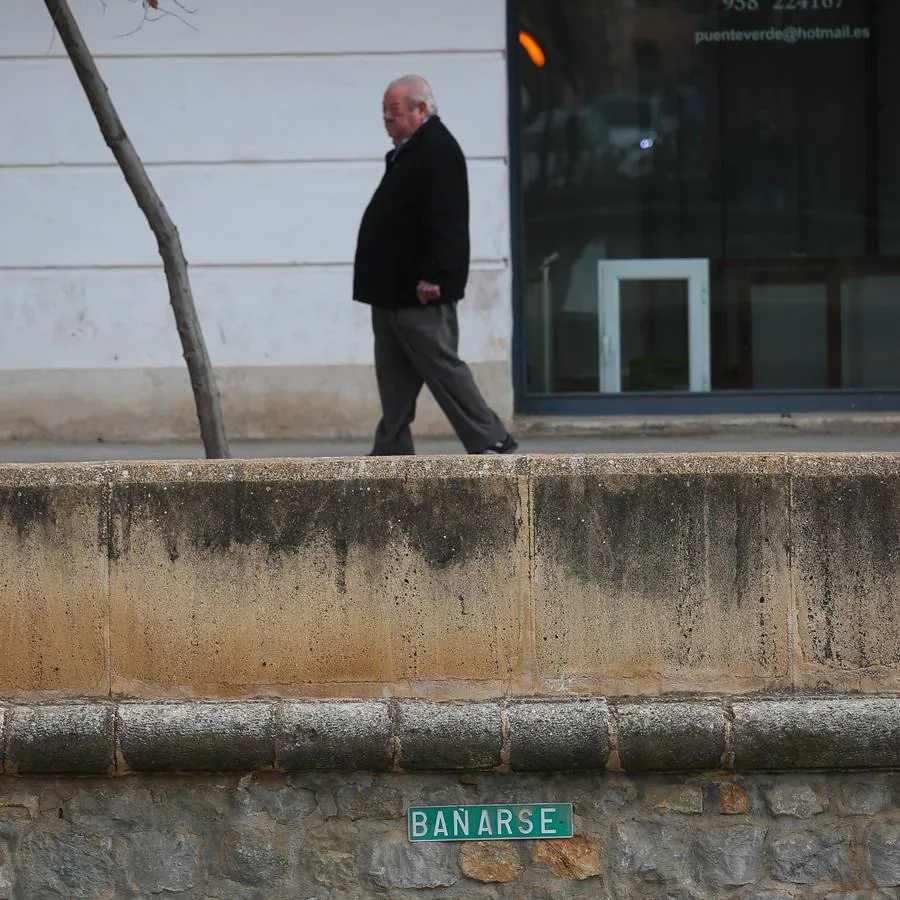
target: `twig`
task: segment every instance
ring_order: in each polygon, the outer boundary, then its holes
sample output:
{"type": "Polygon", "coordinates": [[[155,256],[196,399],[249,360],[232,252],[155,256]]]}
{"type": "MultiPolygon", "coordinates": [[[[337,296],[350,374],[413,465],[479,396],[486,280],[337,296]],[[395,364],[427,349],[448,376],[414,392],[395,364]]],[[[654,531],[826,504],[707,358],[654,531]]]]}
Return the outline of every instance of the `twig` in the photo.
{"type": "MultiPolygon", "coordinates": [[[[199,29],[178,13],[158,6],[158,0],[128,0],[133,3],[140,3],[142,7],[142,17],[138,25],[130,31],[113,36],[118,39],[128,37],[140,31],[146,22],[157,22],[165,16],[172,16],[190,28],[196,31],[199,29]],[[156,15],[150,14],[151,9],[156,15]]],[[[171,0],[175,5],[186,14],[194,15],[197,9],[191,9],[179,0],[171,0]]],[[[106,0],[100,0],[105,4],[106,0]]]]}

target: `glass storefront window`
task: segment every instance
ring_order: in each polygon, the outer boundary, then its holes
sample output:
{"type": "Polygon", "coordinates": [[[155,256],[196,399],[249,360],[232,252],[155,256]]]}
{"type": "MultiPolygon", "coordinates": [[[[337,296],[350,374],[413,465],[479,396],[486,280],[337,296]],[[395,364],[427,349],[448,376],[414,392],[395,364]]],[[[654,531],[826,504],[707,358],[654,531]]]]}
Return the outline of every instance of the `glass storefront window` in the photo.
{"type": "Polygon", "coordinates": [[[524,218],[524,386],[527,396],[691,393],[702,383],[711,391],[900,390],[900,369],[893,347],[900,325],[900,73],[891,52],[891,38],[900,36],[899,0],[517,0],[520,113],[519,157],[524,218]],[[677,263],[688,259],[703,273],[703,313],[709,324],[705,341],[691,338],[696,308],[677,263]],[[654,261],[653,275],[643,279],[639,266],[618,288],[614,305],[604,295],[604,263],[654,261]],[[658,266],[665,259],[673,262],[673,278],[658,266]]]}

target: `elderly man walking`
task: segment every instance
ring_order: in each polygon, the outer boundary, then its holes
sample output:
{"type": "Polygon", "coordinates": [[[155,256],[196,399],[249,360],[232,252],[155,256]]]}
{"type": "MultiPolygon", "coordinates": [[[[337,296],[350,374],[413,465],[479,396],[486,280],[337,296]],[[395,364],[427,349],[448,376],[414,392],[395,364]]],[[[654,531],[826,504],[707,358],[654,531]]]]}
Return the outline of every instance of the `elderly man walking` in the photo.
{"type": "Polygon", "coordinates": [[[376,374],[382,412],[370,455],[414,455],[411,426],[422,385],[427,385],[469,454],[515,453],[518,446],[481,394],[468,367],[458,356],[457,302],[463,297],[468,276],[470,251],[468,182],[465,158],[455,139],[439,118],[432,91],[423,77],[411,75],[392,81],[383,98],[384,125],[395,147],[386,156],[386,171],[363,216],[359,232],[354,267],[353,299],[372,306],[376,374]]]}

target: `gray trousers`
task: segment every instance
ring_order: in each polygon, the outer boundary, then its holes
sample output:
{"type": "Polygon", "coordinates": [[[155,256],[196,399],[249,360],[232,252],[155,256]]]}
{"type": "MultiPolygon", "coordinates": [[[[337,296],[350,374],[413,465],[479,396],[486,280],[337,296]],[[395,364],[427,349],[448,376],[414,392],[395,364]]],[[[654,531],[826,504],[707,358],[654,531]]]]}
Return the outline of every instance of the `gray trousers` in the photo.
{"type": "Polygon", "coordinates": [[[382,410],[382,418],[378,425],[371,455],[411,455],[415,452],[410,426],[414,419],[417,399],[423,385],[427,385],[468,453],[480,453],[507,435],[506,428],[481,395],[469,368],[458,356],[459,335],[456,303],[449,303],[391,310],[372,306],[376,375],[382,410]]]}

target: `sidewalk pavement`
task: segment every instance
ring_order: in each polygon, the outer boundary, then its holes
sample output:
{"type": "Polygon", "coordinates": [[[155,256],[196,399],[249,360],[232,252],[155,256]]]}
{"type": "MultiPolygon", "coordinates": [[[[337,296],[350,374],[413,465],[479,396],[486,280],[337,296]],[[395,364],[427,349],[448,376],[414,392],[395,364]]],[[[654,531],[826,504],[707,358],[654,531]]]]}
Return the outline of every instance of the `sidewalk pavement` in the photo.
{"type": "MultiPolygon", "coordinates": [[[[660,417],[641,419],[620,417],[600,419],[519,418],[513,427],[522,453],[545,454],[707,452],[900,452],[900,414],[861,414],[851,413],[781,417],[660,417]]],[[[204,456],[199,438],[193,442],[64,444],[60,443],[10,442],[0,444],[0,463],[69,462],[151,459],[196,459],[204,456]]],[[[371,446],[369,439],[316,441],[231,441],[233,458],[347,457],[365,455],[371,446]]],[[[455,438],[420,438],[415,444],[419,454],[459,454],[464,450],[455,438]]]]}

